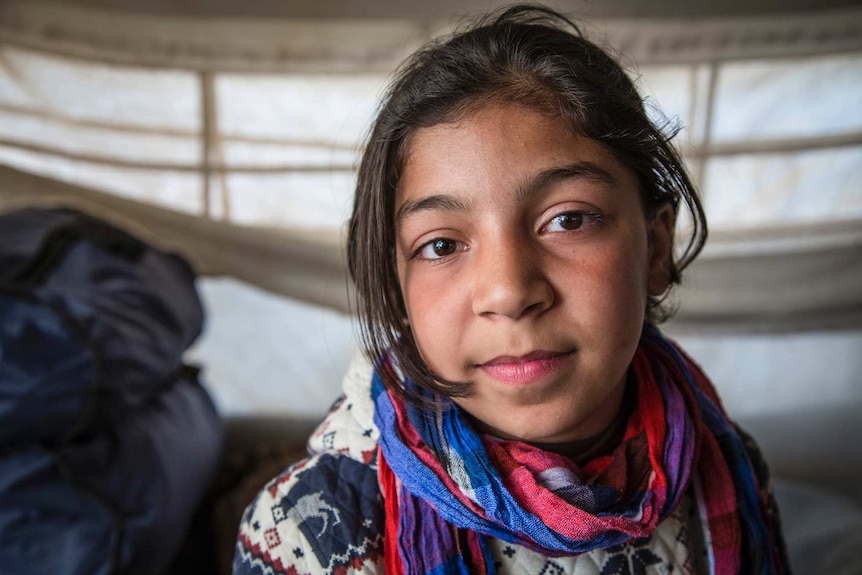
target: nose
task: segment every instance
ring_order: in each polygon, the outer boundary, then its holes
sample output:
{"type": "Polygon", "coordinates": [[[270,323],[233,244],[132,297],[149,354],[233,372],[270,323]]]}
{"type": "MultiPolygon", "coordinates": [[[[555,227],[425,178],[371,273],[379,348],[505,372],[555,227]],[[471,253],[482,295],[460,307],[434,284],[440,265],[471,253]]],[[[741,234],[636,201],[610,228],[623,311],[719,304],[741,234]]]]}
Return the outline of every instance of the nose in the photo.
{"type": "Polygon", "coordinates": [[[554,299],[554,290],[545,273],[540,256],[517,242],[502,242],[495,245],[488,245],[474,254],[474,275],[473,312],[477,315],[490,318],[504,317],[512,319],[517,319],[530,315],[537,315],[552,306],[554,299]]]}

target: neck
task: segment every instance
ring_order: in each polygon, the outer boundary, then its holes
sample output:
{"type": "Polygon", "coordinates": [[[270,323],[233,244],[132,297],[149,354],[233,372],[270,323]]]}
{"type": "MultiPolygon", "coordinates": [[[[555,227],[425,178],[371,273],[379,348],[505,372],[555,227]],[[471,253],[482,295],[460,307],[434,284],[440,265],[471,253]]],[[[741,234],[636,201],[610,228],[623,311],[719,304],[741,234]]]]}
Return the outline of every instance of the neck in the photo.
{"type": "Polygon", "coordinates": [[[580,466],[597,457],[610,454],[622,441],[625,434],[629,416],[636,402],[637,388],[632,378],[628,376],[623,399],[619,410],[609,425],[601,432],[588,438],[573,441],[556,443],[532,443],[535,447],[567,457],[580,466]]]}

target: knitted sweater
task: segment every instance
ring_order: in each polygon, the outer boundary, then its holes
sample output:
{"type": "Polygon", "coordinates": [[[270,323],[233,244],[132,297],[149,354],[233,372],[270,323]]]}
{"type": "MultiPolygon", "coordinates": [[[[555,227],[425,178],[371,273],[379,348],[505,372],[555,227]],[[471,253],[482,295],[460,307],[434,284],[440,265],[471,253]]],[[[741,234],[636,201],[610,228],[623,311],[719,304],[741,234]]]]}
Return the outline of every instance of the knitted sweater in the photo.
{"type": "MultiPolygon", "coordinates": [[[[233,566],[234,575],[307,574],[383,574],[383,504],[378,485],[376,461],[378,431],[373,421],[374,406],[370,397],[371,366],[365,360],[355,360],[344,379],[344,393],[309,440],[309,456],[269,482],[246,510],[240,525],[233,566]]],[[[700,520],[692,496],[686,495],[676,510],[660,523],[651,537],[571,557],[550,558],[526,548],[492,538],[489,542],[498,573],[504,575],[620,574],[624,575],[708,573],[707,560],[700,520]]]]}

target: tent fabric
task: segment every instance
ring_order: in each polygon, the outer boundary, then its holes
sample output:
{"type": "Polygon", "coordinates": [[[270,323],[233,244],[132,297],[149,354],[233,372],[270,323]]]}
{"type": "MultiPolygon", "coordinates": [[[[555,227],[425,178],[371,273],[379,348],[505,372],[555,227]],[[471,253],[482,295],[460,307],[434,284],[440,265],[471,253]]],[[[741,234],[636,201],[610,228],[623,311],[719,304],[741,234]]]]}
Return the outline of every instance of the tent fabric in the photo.
{"type": "MultiPolygon", "coordinates": [[[[278,294],[349,313],[351,293],[344,265],[344,224],[349,212],[361,140],[389,72],[419,44],[459,24],[427,19],[298,20],[233,17],[195,18],[178,14],[148,14],[92,8],[72,3],[6,0],[0,8],[0,209],[47,202],[76,206],[127,227],[156,244],[183,253],[202,275],[233,277],[278,294]]],[[[844,8],[806,13],[701,19],[621,19],[590,22],[583,27],[590,37],[626,56],[649,98],[685,126],[677,142],[701,188],[712,230],[708,245],[677,294],[676,330],[783,331],[862,327],[862,150],[862,8],[844,8]]]]}
{"type": "Polygon", "coordinates": [[[307,72],[372,70],[388,71],[427,38],[428,30],[423,24],[402,20],[322,21],[316,20],[232,18],[197,18],[179,15],[153,15],[101,9],[59,2],[29,2],[25,0],[5,0],[0,6],[0,41],[45,52],[57,53],[79,58],[145,66],[181,69],[229,71],[307,72]]]}
{"type": "Polygon", "coordinates": [[[181,254],[190,261],[198,274],[214,276],[227,275],[276,293],[342,311],[349,311],[347,283],[343,261],[343,243],[339,233],[323,231],[314,234],[287,230],[240,227],[215,221],[37,176],[0,165],[0,211],[31,205],[75,207],[129,230],[155,245],[181,254]]]}
{"type": "MultiPolygon", "coordinates": [[[[674,329],[756,330],[788,330],[860,327],[862,320],[862,219],[834,223],[765,228],[739,231],[731,235],[716,234],[688,272],[686,284],[679,290],[674,329]]],[[[282,295],[342,311],[350,311],[350,293],[345,264],[342,239],[337,233],[248,228],[214,221],[51,180],[0,166],[0,211],[24,205],[71,205],[130,229],[155,245],[183,254],[202,275],[228,275],[282,295]]]]}
{"type": "MultiPolygon", "coordinates": [[[[396,18],[380,19],[320,19],[225,17],[196,18],[184,15],[127,13],[121,10],[105,10],[55,1],[5,0],[0,6],[0,42],[87,59],[182,69],[254,72],[343,71],[354,73],[373,70],[387,72],[408,54],[431,37],[450,31],[461,23],[443,14],[437,20],[396,18]]],[[[862,23],[859,9],[848,8],[795,14],[768,14],[702,19],[606,19],[586,28],[594,39],[606,42],[641,64],[692,62],[845,52],[862,48],[862,23]]],[[[570,7],[574,14],[585,13],[581,4],[570,7]]],[[[466,8],[461,16],[471,16],[466,8]]]]}

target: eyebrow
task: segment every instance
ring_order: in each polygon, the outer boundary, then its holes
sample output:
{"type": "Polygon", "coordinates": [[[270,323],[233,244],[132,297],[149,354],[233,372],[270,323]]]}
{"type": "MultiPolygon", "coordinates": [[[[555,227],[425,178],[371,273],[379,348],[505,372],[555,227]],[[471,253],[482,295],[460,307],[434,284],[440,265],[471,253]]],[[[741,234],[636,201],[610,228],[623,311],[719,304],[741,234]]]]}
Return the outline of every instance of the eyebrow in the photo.
{"type": "MultiPolygon", "coordinates": [[[[543,170],[518,187],[515,192],[516,201],[522,202],[542,189],[569,179],[584,179],[612,185],[618,181],[610,172],[598,165],[591,162],[584,161],[543,170]]],[[[431,210],[440,210],[458,212],[466,212],[469,208],[467,203],[454,196],[442,194],[428,196],[414,200],[407,201],[399,207],[395,216],[396,223],[402,221],[415,213],[431,210]]]]}
{"type": "Polygon", "coordinates": [[[589,180],[604,184],[613,185],[617,184],[617,179],[606,169],[592,162],[584,161],[563,166],[555,167],[544,170],[520,185],[515,192],[516,201],[522,202],[543,189],[569,179],[580,180],[589,180]]]}
{"type": "Polygon", "coordinates": [[[448,195],[433,195],[414,200],[408,201],[401,205],[397,211],[395,221],[399,222],[416,213],[428,210],[440,210],[460,212],[464,212],[468,211],[468,205],[456,197],[448,195]]]}

